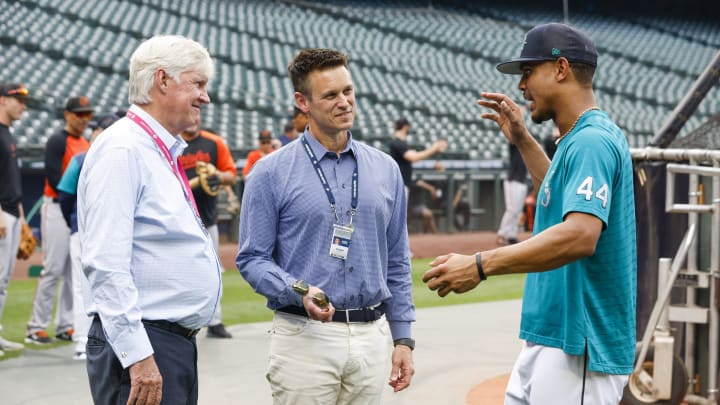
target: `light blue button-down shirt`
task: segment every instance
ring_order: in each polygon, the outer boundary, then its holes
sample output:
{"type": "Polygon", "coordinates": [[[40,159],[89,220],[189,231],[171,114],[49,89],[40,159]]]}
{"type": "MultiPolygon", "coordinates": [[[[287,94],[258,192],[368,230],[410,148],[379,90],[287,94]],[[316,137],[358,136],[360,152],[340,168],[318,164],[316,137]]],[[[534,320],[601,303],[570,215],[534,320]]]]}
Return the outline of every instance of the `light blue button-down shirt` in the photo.
{"type": "MultiPolygon", "coordinates": [[[[221,268],[211,240],[195,215],[178,179],[153,139],[138,125],[128,118],[123,118],[106,130],[93,144],[85,159],[78,186],[78,222],[81,241],[81,259],[83,270],[90,282],[92,299],[86,306],[88,313],[97,313],[100,317],[108,340],[124,368],[151,355],[153,351],[141,320],[167,320],[192,329],[200,328],[209,322],[221,296],[221,268]]],[[[131,110],[149,124],[176,160],[186,146],[181,137],[172,135],[142,109],[132,105],[131,110]]]]}
{"type": "Polygon", "coordinates": [[[339,155],[328,151],[307,130],[304,135],[316,156],[331,188],[342,224],[348,224],[351,199],[352,175],[357,163],[359,184],[357,213],[353,220],[354,230],[346,261],[329,256],[335,218],[326,194],[309,158],[303,148],[303,142],[292,142],[256,163],[248,180],[243,197],[240,224],[240,241],[237,266],[243,276],[257,292],[268,298],[268,308],[275,309],[290,305],[302,306],[301,297],[290,288],[296,280],[302,279],[326,292],[334,306],[339,309],[361,308],[384,303],[394,339],[411,337],[411,322],[415,320],[409,255],[404,188],[400,172],[395,162],[385,153],[349,138],[347,146],[339,155]]]}

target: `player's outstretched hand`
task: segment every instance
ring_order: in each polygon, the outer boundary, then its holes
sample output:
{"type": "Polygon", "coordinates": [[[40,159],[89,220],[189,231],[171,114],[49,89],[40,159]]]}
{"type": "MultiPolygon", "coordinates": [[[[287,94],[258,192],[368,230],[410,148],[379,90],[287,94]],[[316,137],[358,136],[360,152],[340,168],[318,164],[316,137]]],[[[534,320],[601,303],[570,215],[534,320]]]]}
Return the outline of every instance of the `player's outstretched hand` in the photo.
{"type": "Polygon", "coordinates": [[[440,297],[444,297],[451,292],[459,293],[463,293],[471,290],[479,284],[481,280],[478,272],[474,255],[464,255],[453,253],[437,257],[429,264],[433,267],[423,275],[422,279],[427,285],[430,290],[437,291],[440,297]]]}

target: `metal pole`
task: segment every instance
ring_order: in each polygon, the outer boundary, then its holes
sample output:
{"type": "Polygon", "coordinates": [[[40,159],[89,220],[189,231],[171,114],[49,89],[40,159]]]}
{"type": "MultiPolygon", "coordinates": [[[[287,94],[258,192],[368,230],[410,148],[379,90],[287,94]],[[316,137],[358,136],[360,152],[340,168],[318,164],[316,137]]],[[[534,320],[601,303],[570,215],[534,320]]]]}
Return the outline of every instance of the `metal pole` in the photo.
{"type": "MultiPolygon", "coordinates": [[[[716,403],[718,397],[717,380],[719,332],[718,327],[719,313],[718,315],[717,291],[720,272],[720,176],[714,176],[712,181],[713,187],[712,194],[714,210],[712,217],[710,271],[711,277],[709,307],[708,340],[708,398],[710,403],[716,403]]],[[[714,161],[714,168],[720,168],[720,162],[714,161]]]]}
{"type": "Polygon", "coordinates": [[[692,159],[695,159],[699,162],[713,162],[720,161],[720,151],[715,150],[697,149],[665,149],[653,147],[646,148],[631,148],[630,151],[631,155],[634,160],[649,160],[672,161],[684,161],[692,159]]]}
{"type": "Polygon", "coordinates": [[[563,6],[564,22],[565,24],[569,24],[569,15],[568,0],[563,0],[563,6]]]}
{"type": "Polygon", "coordinates": [[[688,119],[692,116],[699,104],[713,87],[720,79],[720,52],[718,52],[713,59],[670,115],[667,120],[653,138],[649,144],[653,146],[666,147],[673,141],[688,119]]]}
{"type": "MultiPolygon", "coordinates": [[[[686,368],[690,377],[695,380],[695,333],[696,329],[694,323],[689,322],[685,324],[685,353],[684,357],[686,368]]],[[[690,205],[696,205],[699,201],[697,190],[698,190],[699,176],[692,173],[689,177],[689,190],[688,201],[690,205]]],[[[694,239],[688,252],[687,267],[689,271],[697,271],[697,255],[697,248],[698,240],[694,239]]],[[[690,307],[696,307],[696,289],[689,286],[686,290],[686,304],[690,307]]],[[[691,211],[688,215],[688,226],[696,226],[698,223],[698,213],[691,211]]],[[[697,159],[691,157],[690,165],[694,166],[698,164],[697,159]]]]}

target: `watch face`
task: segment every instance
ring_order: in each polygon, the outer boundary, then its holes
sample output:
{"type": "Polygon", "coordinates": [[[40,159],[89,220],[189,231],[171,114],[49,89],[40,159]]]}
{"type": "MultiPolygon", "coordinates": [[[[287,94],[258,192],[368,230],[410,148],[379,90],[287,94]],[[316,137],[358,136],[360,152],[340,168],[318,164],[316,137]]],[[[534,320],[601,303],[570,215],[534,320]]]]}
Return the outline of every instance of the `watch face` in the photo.
{"type": "Polygon", "coordinates": [[[304,295],[308,293],[309,289],[309,287],[308,283],[303,280],[297,280],[292,286],[293,290],[297,293],[304,296],[304,295]]]}

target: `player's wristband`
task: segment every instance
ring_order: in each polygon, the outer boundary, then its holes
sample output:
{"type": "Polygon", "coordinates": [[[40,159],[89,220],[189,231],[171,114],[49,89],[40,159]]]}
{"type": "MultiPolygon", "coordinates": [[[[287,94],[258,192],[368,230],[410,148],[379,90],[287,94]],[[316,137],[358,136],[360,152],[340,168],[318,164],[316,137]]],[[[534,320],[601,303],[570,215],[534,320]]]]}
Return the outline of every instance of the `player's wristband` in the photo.
{"type": "Polygon", "coordinates": [[[480,251],[475,254],[476,263],[479,276],[481,280],[486,280],[487,278],[483,270],[480,251]]]}

